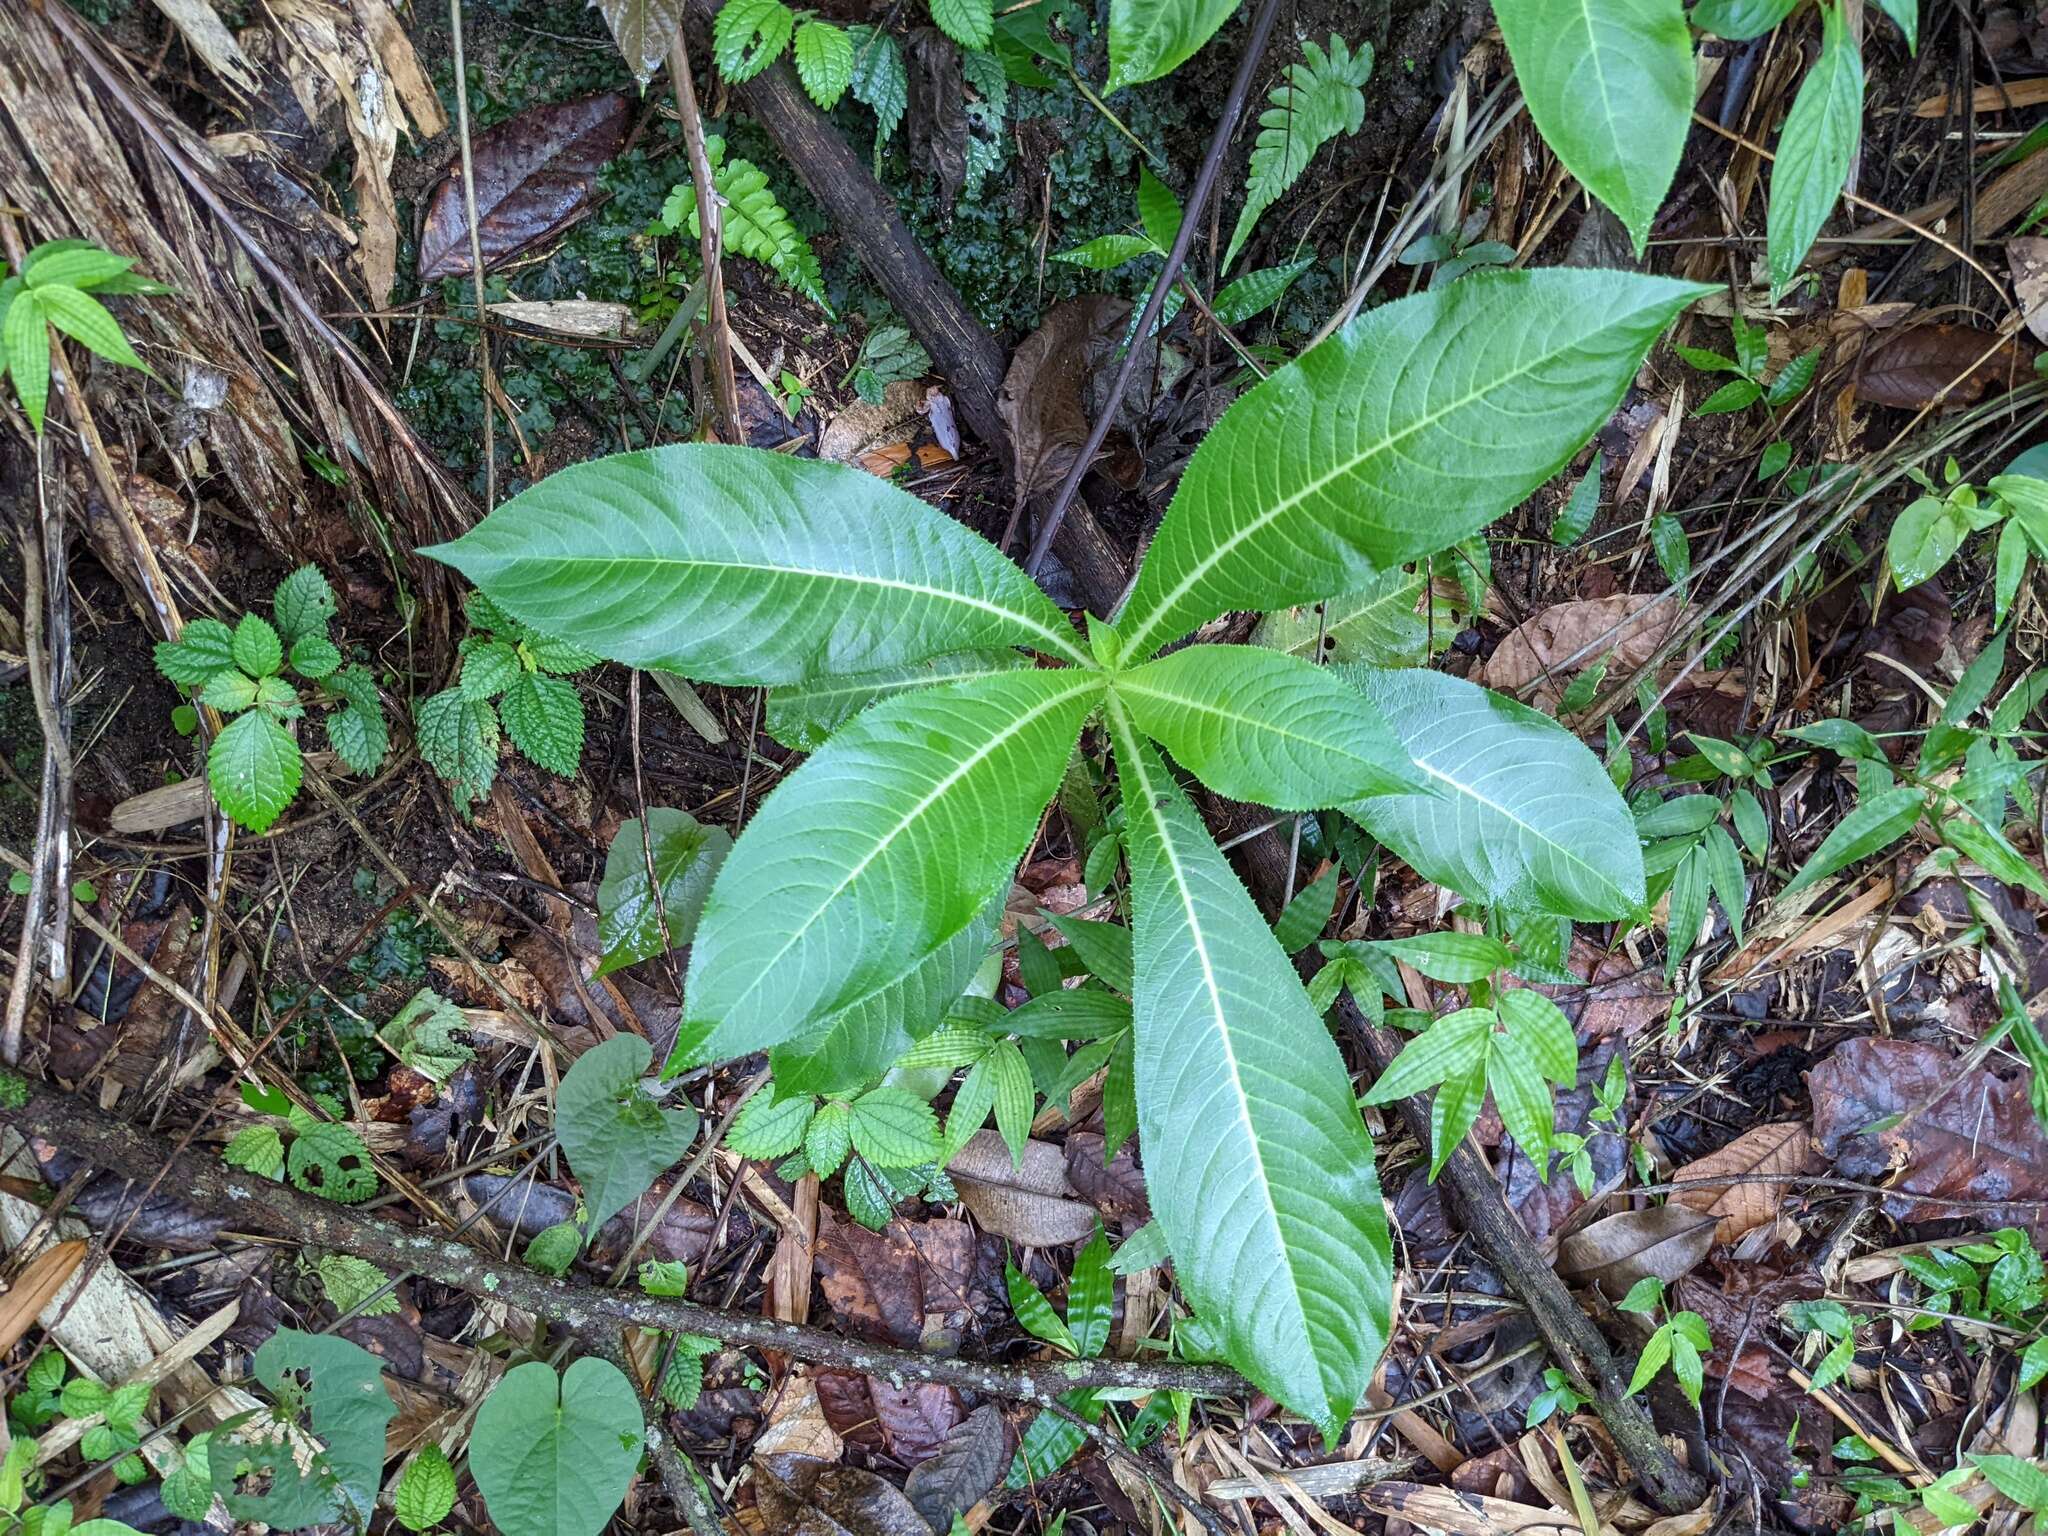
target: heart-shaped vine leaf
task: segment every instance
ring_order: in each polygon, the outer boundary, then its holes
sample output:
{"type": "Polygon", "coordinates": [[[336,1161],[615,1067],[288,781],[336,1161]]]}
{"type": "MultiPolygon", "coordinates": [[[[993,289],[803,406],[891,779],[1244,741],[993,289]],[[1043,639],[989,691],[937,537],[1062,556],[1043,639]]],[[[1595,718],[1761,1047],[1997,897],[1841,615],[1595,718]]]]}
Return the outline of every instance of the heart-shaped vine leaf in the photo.
{"type": "Polygon", "coordinates": [[[681,1159],[696,1134],[700,1117],[692,1108],[672,1109],[661,1107],[640,1084],[651,1062],[651,1046],[640,1036],[621,1033],[583,1053],[562,1078],[556,1101],[556,1133],[583,1190],[588,1216],[587,1232],[594,1234],[607,1219],[643,1194],[657,1175],[681,1159]]]}
{"type": "Polygon", "coordinates": [[[572,1363],[558,1381],[552,1367],[535,1360],[509,1370],[479,1408],[470,1445],[469,1466],[492,1521],[504,1536],[597,1536],[620,1505],[639,1460],[645,1431],[638,1400],[624,1373],[605,1361],[585,1357],[572,1363]]]}
{"type": "Polygon", "coordinates": [[[298,1467],[288,1442],[281,1438],[257,1446],[223,1443],[208,1457],[214,1490],[238,1520],[259,1521],[282,1531],[335,1520],[361,1527],[373,1512],[381,1478],[386,1426],[398,1408],[382,1384],[378,1357],[343,1338],[279,1329],[257,1351],[252,1364],[256,1378],[275,1394],[286,1394],[287,1373],[305,1373],[311,1430],[323,1446],[309,1475],[298,1467]],[[270,1473],[269,1491],[260,1496],[237,1492],[237,1467],[245,1460],[270,1473]]]}

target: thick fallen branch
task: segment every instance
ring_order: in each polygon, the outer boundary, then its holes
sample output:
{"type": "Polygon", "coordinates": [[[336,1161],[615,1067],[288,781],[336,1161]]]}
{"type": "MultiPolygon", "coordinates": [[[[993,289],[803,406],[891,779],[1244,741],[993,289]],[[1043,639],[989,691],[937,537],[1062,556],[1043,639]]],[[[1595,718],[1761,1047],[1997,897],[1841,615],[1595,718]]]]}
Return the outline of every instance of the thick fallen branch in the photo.
{"type": "MultiPolygon", "coordinates": [[[[830,216],[833,231],[846,240],[952,388],[953,401],[972,432],[1008,460],[1012,454],[1008,430],[997,405],[1007,366],[1003,350],[929,258],[868,166],[806,94],[786,60],[733,90],[830,216]]],[[[1105,617],[1113,610],[1128,576],[1125,561],[1084,505],[1077,503],[1064,518],[1053,548],[1093,607],[1105,617]]],[[[689,0],[686,21],[705,37],[724,0],[689,0]]]]}
{"type": "Polygon", "coordinates": [[[200,1152],[175,1153],[172,1143],[66,1094],[36,1085],[20,1107],[0,1106],[0,1122],[82,1156],[104,1170],[144,1181],[164,1175],[160,1187],[197,1208],[229,1219],[235,1226],[357,1256],[392,1272],[407,1271],[520,1308],[571,1330],[587,1331],[597,1322],[703,1334],[729,1344],[776,1350],[803,1361],[898,1380],[927,1381],[1042,1404],[1078,1387],[1177,1388],[1206,1394],[1244,1396],[1255,1390],[1233,1371],[1220,1367],[1099,1360],[989,1364],[919,1354],[812,1328],[623,1289],[609,1290],[579,1279],[554,1279],[441,1236],[419,1231],[258,1178],[200,1152]]]}

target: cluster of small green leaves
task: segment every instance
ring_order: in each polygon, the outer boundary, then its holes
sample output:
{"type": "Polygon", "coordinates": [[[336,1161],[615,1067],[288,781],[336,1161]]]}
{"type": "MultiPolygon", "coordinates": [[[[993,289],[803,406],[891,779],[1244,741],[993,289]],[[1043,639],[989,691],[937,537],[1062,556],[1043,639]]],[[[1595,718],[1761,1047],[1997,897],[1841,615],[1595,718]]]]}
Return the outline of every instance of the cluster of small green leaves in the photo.
{"type": "Polygon", "coordinates": [[[1486,266],[1504,266],[1512,263],[1516,254],[1514,246],[1498,241],[1482,241],[1477,239],[1493,214],[1489,208],[1478,208],[1467,216],[1455,230],[1420,235],[1401,251],[1397,259],[1400,265],[1415,267],[1434,264],[1428,287],[1440,287],[1469,271],[1486,266]]]}
{"type": "MultiPolygon", "coordinates": [[[[1741,944],[1748,897],[1743,852],[1761,868],[1770,850],[1769,820],[1751,784],[1770,784],[1768,769],[1776,754],[1773,742],[1763,737],[1744,746],[1696,733],[1688,733],[1696,751],[1672,762],[1666,776],[1675,783],[1714,784],[1724,780],[1733,786],[1724,793],[1681,793],[1666,797],[1655,787],[1645,788],[1632,802],[1638,833],[1646,840],[1645,869],[1652,903],[1669,893],[1666,976],[1673,976],[1704,930],[1710,896],[1719,903],[1735,943],[1741,944]]],[[[1616,760],[1626,766],[1625,748],[1616,760]]]]}
{"type": "Polygon", "coordinates": [[[24,1374],[20,1389],[8,1404],[9,1424],[14,1433],[32,1438],[54,1421],[98,1419],[79,1440],[79,1454],[90,1463],[114,1462],[112,1470],[121,1484],[134,1485],[150,1476],[146,1463],[137,1455],[152,1389],[147,1381],[130,1382],[111,1389],[95,1379],[83,1375],[67,1379],[67,1362],[61,1350],[49,1349],[37,1356],[24,1374]]]}
{"type": "Polygon", "coordinates": [[[930,369],[931,361],[925,349],[912,338],[909,331],[901,325],[883,325],[873,328],[864,339],[854,366],[842,382],[842,387],[850,383],[859,397],[870,404],[882,403],[888,384],[919,379],[930,369]]]}
{"type": "Polygon", "coordinates": [[[1938,488],[1922,470],[1908,471],[1925,492],[1908,505],[1896,518],[1887,540],[1886,557],[1895,587],[1902,592],[1931,579],[1949,564],[1971,534],[1999,527],[1994,559],[1994,624],[2003,626],[2032,561],[2048,561],[2048,480],[2014,472],[1994,477],[1982,493],[1962,479],[1956,461],[1951,457],[1944,467],[1944,485],[1938,488]]]}
{"type": "Polygon", "coordinates": [[[1853,721],[1829,718],[1785,733],[1803,742],[1838,754],[1855,765],[1855,803],[1802,866],[1780,896],[1790,896],[1849,865],[1893,847],[1926,818],[1938,843],[1930,870],[1951,871],[1959,858],[1971,860],[1996,879],[2048,899],[2048,878],[2015,848],[2004,832],[2010,803],[2030,822],[2035,815],[2036,797],[2028,778],[2041,767],[2041,759],[2021,757],[2018,747],[2020,724],[2048,697],[2048,671],[2024,675],[1993,707],[1989,697],[2001,678],[2007,654],[2006,634],[1994,636],[1954,687],[1938,721],[1927,731],[1911,768],[1894,766],[1877,737],[1853,721]]]}
{"type": "Polygon", "coordinates": [[[942,1144],[938,1119],[927,1101],[904,1088],[886,1084],[855,1094],[823,1097],[770,1084],[751,1099],[727,1131],[726,1146],[740,1157],[785,1159],[778,1172],[790,1180],[812,1173],[824,1180],[844,1169],[843,1190],[848,1213],[876,1231],[887,1225],[897,1203],[908,1195],[928,1190],[933,1199],[954,1199],[940,1159],[942,1144]]]}
{"type": "MultiPolygon", "coordinates": [[[[1076,1253],[1068,1283],[1064,1319],[1036,1284],[1012,1260],[1005,1263],[1006,1290],[1016,1320],[1028,1332],[1071,1360],[1099,1357],[1107,1345],[1114,1316],[1114,1278],[1109,1241],[1099,1225],[1090,1241],[1076,1253]]],[[[1019,1489],[1046,1478],[1065,1464],[1088,1440],[1083,1425],[1043,1409],[1026,1426],[1006,1477],[1006,1486],[1019,1489]]],[[[1089,1425],[1100,1424],[1109,1402],[1101,1389],[1081,1388],[1061,1394],[1059,1404],[1089,1425]]],[[[1151,1436],[1140,1427],[1130,1444],[1143,1445],[1151,1436]]],[[[1153,1394],[1154,1403],[1166,1394],[1153,1394]]]]}
{"type": "MultiPolygon", "coordinates": [[[[1901,1264],[1922,1287],[1925,1313],[1908,1320],[1910,1332],[1941,1327],[1942,1315],[2029,1328],[2039,1320],[2045,1290],[2043,1259],[2026,1231],[2004,1227],[1977,1241],[1902,1251],[1901,1264]]],[[[2048,1375],[2048,1340],[2035,1340],[2021,1359],[2022,1391],[2048,1375]]]]}
{"type": "Polygon", "coordinates": [[[7,1536],[141,1536],[140,1532],[118,1520],[97,1518],[74,1522],[71,1501],[61,1500],[25,1508],[30,1488],[37,1478],[35,1464],[38,1448],[36,1440],[25,1436],[14,1441],[0,1463],[0,1532],[7,1536]]]}
{"type": "Polygon", "coordinates": [[[119,365],[150,373],[111,314],[92,294],[165,294],[172,289],[132,272],[133,259],[116,255],[83,240],[67,239],[43,243],[25,252],[20,273],[9,268],[0,283],[0,382],[12,376],[17,398],[34,431],[41,433],[48,398],[53,342],[51,327],[80,343],[96,355],[119,365]]]}
{"type": "Polygon", "coordinates": [[[1742,410],[1760,401],[1771,414],[1796,402],[1812,384],[1822,352],[1817,345],[1772,374],[1769,368],[1768,337],[1764,327],[1750,324],[1738,310],[1730,315],[1735,356],[1731,357],[1711,349],[1680,345],[1674,348],[1687,364],[1710,373],[1730,372],[1737,377],[1715,391],[1696,408],[1696,414],[1719,414],[1742,410]]]}
{"type": "Polygon", "coordinates": [[[1467,1007],[1436,1018],[1399,1010],[1388,1021],[1421,1028],[1361,1102],[1384,1105],[1433,1088],[1431,1177],[1435,1176],[1475,1122],[1490,1090],[1503,1123],[1530,1160],[1547,1173],[1556,1128],[1551,1084],[1563,1089],[1576,1085],[1578,1053],[1575,1031],[1554,1002],[1526,986],[1496,987],[1492,978],[1515,967],[1518,956],[1498,939],[1481,934],[1442,932],[1389,941],[1352,941],[1337,948],[1334,964],[1347,967],[1343,978],[1368,1014],[1380,1012],[1380,991],[1402,998],[1398,974],[1389,980],[1376,958],[1405,961],[1426,977],[1469,988],[1467,1007]]]}
{"type": "MultiPolygon", "coordinates": [[[[804,90],[821,109],[831,110],[851,86],[863,101],[856,82],[857,44],[871,39],[854,35],[864,29],[843,27],[821,19],[811,12],[793,10],[782,0],[730,0],[719,12],[713,31],[714,63],[726,82],[738,85],[754,78],[789,50],[804,90]]],[[[936,26],[964,50],[987,51],[994,38],[995,20],[993,0],[931,0],[930,13],[936,26]]]]}
{"type": "MultiPolygon", "coordinates": [[[[1238,399],[1194,453],[1117,623],[1091,622],[1085,641],[1021,570],[965,528],[890,484],[845,467],[720,445],[676,445],[571,467],[505,503],[457,543],[436,549],[514,617],[614,660],[722,685],[767,687],[770,730],[803,736],[811,755],[764,802],[719,868],[690,943],[686,1015],[668,1071],[765,1050],[792,1122],[761,1146],[803,1144],[823,1097],[846,1103],[940,1024],[952,1024],[997,935],[1005,898],[1091,715],[1107,723],[1120,800],[1131,922],[1113,959],[1086,953],[1087,928],[1060,926],[1093,975],[1131,1008],[1132,1091],[1149,1193],[1181,1290],[1218,1353],[1329,1435],[1362,1394],[1390,1327],[1391,1249],[1368,1136],[1338,1051],[1275,938],[1158,749],[1213,793],[1290,812],[1339,811],[1422,876],[1484,907],[1524,954],[1561,967],[1570,920],[1645,920],[1646,888],[1633,820],[1594,755],[1552,719],[1463,680],[1414,666],[1325,665],[1267,646],[1168,646],[1222,612],[1314,605],[1475,542],[1480,530],[1559,471],[1609,415],[1652,344],[1701,287],[1626,272],[1487,270],[1369,311],[1238,399]]],[[[1011,1037],[1029,1065],[1034,1048],[1003,1014],[966,1067],[997,1077],[1011,1037]]]]}
{"type": "MultiPolygon", "coordinates": [[[[657,1332],[655,1338],[664,1363],[660,1371],[660,1395],[672,1407],[682,1412],[694,1408],[702,1392],[705,1360],[724,1348],[719,1340],[701,1335],[657,1332]]],[[[680,1261],[643,1261],[638,1274],[638,1284],[650,1295],[680,1299],[688,1295],[688,1271],[680,1261]]]]}
{"type": "Polygon", "coordinates": [[[324,723],[330,746],[353,773],[373,775],[388,752],[389,738],[375,681],[366,667],[345,660],[327,630],[337,608],[331,587],[316,566],[296,568],[277,586],[273,600],[274,625],[252,612],[231,628],[220,620],[199,617],[186,624],[175,642],[158,642],[154,652],[157,669],[179,687],[197,689],[199,702],[233,718],[216,736],[208,753],[208,781],[217,802],[233,821],[253,832],[266,831],[297,794],[302,776],[301,750],[286,723],[304,717],[307,696],[283,675],[287,668],[312,686],[311,701],[331,707],[324,723]]]}
{"type": "MultiPolygon", "coordinates": [[[[1166,259],[1183,223],[1183,209],[1176,195],[1145,166],[1141,164],[1135,202],[1137,232],[1112,232],[1056,255],[1053,259],[1098,271],[1112,270],[1142,257],[1166,259]]],[[[1238,325],[1277,305],[1296,278],[1314,262],[1310,257],[1287,264],[1248,272],[1219,290],[1210,304],[1211,311],[1224,325],[1238,325]]],[[[1177,286],[1163,301],[1159,325],[1169,323],[1179,311],[1185,298],[1177,286]]]]}
{"type": "Polygon", "coordinates": [[[460,668],[457,685],[418,701],[414,713],[420,755],[447,783],[452,797],[464,808],[489,796],[497,772],[500,728],[522,754],[542,768],[569,779],[577,772],[585,734],[584,706],[575,685],[563,680],[596,665],[601,658],[577,645],[540,633],[512,619],[481,593],[471,593],[464,606],[472,631],[459,646],[460,668]]]}
{"type": "MultiPolygon", "coordinates": [[[[706,139],[707,155],[713,167],[714,186],[722,202],[720,213],[724,250],[760,263],[793,290],[812,300],[830,317],[834,314],[825,293],[822,274],[815,252],[776,197],[764,170],[742,158],[727,159],[725,141],[715,134],[706,139]]],[[[699,238],[695,183],[677,184],[662,207],[656,232],[699,238]]],[[[730,4],[720,14],[721,21],[733,12],[730,4]]]]}
{"type": "MultiPolygon", "coordinates": [[[[1711,1348],[1710,1330],[1704,1319],[1694,1312],[1683,1310],[1668,1313],[1649,1338],[1639,1356],[1628,1390],[1632,1394],[1643,1390],[1666,1366],[1695,1410],[1700,1406],[1704,1377],[1702,1354],[1711,1348]]],[[[1620,1311],[1652,1315],[1665,1308],[1664,1283],[1655,1276],[1646,1276],[1634,1284],[1617,1306],[1620,1311]]]]}
{"type": "Polygon", "coordinates": [[[354,1131],[339,1122],[340,1106],[331,1102],[321,1105],[338,1119],[323,1121],[289,1100],[279,1089],[259,1089],[245,1083],[240,1091],[247,1107],[282,1124],[264,1122],[239,1131],[222,1150],[225,1163],[278,1182],[288,1174],[292,1183],[303,1191],[346,1203],[358,1203],[375,1193],[377,1180],[366,1145],[354,1131]]]}

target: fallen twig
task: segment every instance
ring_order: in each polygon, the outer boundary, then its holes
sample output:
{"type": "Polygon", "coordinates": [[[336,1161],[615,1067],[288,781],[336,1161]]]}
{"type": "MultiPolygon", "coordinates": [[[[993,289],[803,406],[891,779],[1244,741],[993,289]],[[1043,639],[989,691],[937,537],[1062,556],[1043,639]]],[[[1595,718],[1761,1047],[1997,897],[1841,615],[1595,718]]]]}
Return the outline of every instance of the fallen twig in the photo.
{"type": "Polygon", "coordinates": [[[312,1246],[353,1254],[390,1270],[408,1270],[462,1290],[499,1301],[573,1329],[587,1330],[594,1321],[702,1334],[733,1345],[773,1349],[806,1361],[892,1379],[942,1383],[995,1396],[1049,1404],[1060,1394],[1080,1387],[1169,1388],[1215,1395],[1246,1395],[1255,1390],[1234,1372],[1222,1367],[1098,1359],[1001,1365],[933,1356],[738,1312],[629,1291],[607,1289],[579,1279],[554,1279],[433,1233],[410,1230],[364,1212],[266,1181],[196,1152],[175,1153],[172,1143],[64,1093],[34,1084],[20,1105],[0,1105],[0,1121],[129,1177],[160,1180],[195,1208],[231,1217],[237,1224],[312,1246]]]}

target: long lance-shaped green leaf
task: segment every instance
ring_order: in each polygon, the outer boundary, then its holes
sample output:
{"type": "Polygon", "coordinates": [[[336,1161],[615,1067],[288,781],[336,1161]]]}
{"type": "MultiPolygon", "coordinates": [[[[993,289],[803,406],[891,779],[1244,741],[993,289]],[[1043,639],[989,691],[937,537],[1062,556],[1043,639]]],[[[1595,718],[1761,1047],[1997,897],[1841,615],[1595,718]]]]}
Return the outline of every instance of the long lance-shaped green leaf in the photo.
{"type": "Polygon", "coordinates": [[[907,493],[852,468],[741,447],[692,444],[615,455],[562,470],[505,503],[461,539],[421,551],[456,567],[515,619],[623,663],[731,685],[788,684],[810,677],[890,668],[949,652],[1022,646],[1087,663],[1062,615],[1026,576],[988,542],[907,493]]]}
{"type": "Polygon", "coordinates": [[[1439,792],[1434,796],[1385,796],[1361,800],[1343,809],[1425,877],[1488,906],[1593,920],[1621,918],[1640,909],[1645,899],[1644,869],[1634,820],[1593,754],[1564,728],[1539,712],[1459,678],[1423,669],[1383,670],[1362,665],[1329,668],[1372,700],[1396,729],[1412,759],[1439,792]]]}
{"type": "Polygon", "coordinates": [[[1368,796],[1402,792],[1425,795],[1433,792],[1376,706],[1360,692],[1312,663],[1257,646],[1194,645],[1116,676],[1112,687],[1140,731],[1166,746],[1176,760],[1219,794],[1284,810],[1318,810],[1368,796]]]}
{"type": "Polygon", "coordinates": [[[1185,1295],[1221,1335],[1229,1361],[1276,1399],[1333,1436],[1357,1403],[1388,1340],[1392,1254],[1368,1138],[1342,1061],[1278,943],[1185,796],[1114,699],[1109,710],[1127,817],[1135,931],[1135,1078],[1147,1187],[1185,1295]]]}
{"type": "Polygon", "coordinates": [[[1785,122],[1771,176],[1767,222],[1767,259],[1774,298],[1791,286],[1805,257],[1836,205],[1852,164],[1863,115],[1864,79],[1860,43],[1850,32],[1843,7],[1822,4],[1820,8],[1823,38],[1820,56],[1804,78],[1785,122]]]}
{"type": "MultiPolygon", "coordinates": [[[[700,918],[685,986],[689,1022],[684,1065],[743,1054],[816,1032],[831,1016],[909,978],[981,916],[998,885],[1020,858],[1062,774],[1082,720],[1101,695],[1102,675],[1078,670],[1021,672],[954,683],[885,701],[848,724],[770,796],[727,856],[700,918]]],[[[923,984],[963,986],[978,956],[955,949],[954,975],[923,984]]]]}
{"type": "Polygon", "coordinates": [[[1126,639],[1118,659],[1126,665],[1219,613],[1313,601],[1364,587],[1376,572],[1448,547],[1501,515],[1551,477],[1613,411],[1652,343],[1678,311],[1708,288],[1663,278],[1594,270],[1481,272],[1368,312],[1239,399],[1205,438],[1180,482],[1118,627],[1126,639]]]}
{"type": "Polygon", "coordinates": [[[1683,0],[1501,0],[1494,9],[1534,123],[1569,172],[1623,220],[1638,255],[1643,251],[1653,218],[1676,173],[1689,129],[1696,80],[1683,0]]]}

